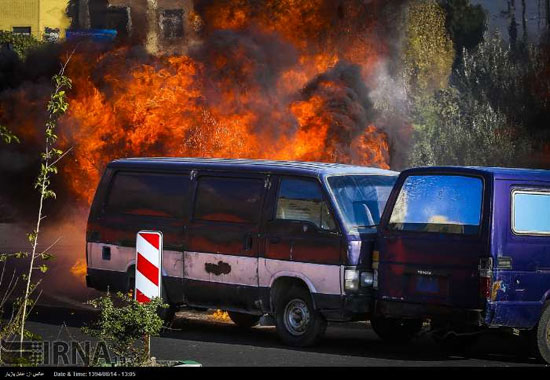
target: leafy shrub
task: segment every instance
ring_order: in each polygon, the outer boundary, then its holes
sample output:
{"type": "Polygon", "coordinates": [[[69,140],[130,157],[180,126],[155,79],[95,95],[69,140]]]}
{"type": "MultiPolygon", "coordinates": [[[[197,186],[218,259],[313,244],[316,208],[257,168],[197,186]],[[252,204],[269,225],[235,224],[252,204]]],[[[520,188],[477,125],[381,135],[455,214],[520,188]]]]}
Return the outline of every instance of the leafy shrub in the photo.
{"type": "MultiPolygon", "coordinates": [[[[82,329],[85,334],[98,338],[104,341],[111,353],[124,360],[127,365],[150,365],[150,337],[159,335],[164,322],[158,314],[158,309],[167,307],[160,298],[154,298],[151,302],[142,304],[125,294],[118,292],[114,300],[110,293],[88,302],[100,311],[100,317],[93,326],[82,329]],[[114,305],[120,303],[123,305],[114,305]]],[[[94,365],[99,363],[90,363],[94,365]]]]}
{"type": "Polygon", "coordinates": [[[44,42],[39,41],[31,35],[26,35],[18,34],[6,31],[0,31],[0,46],[3,46],[7,44],[15,51],[21,60],[25,59],[29,51],[40,46],[44,44],[44,42]]]}

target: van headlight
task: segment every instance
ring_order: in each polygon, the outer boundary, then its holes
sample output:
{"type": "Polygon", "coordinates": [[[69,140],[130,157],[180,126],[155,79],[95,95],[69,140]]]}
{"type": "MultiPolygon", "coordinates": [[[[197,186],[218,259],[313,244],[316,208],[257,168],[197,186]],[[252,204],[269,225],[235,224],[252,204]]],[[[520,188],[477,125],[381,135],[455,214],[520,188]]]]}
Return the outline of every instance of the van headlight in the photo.
{"type": "Polygon", "coordinates": [[[359,288],[363,288],[372,287],[374,283],[374,275],[372,271],[361,271],[357,269],[353,268],[346,268],[344,275],[344,289],[349,292],[357,291],[359,288]]]}
{"type": "Polygon", "coordinates": [[[357,291],[359,287],[360,274],[358,270],[356,269],[345,269],[344,278],[344,287],[346,291],[357,291]]]}

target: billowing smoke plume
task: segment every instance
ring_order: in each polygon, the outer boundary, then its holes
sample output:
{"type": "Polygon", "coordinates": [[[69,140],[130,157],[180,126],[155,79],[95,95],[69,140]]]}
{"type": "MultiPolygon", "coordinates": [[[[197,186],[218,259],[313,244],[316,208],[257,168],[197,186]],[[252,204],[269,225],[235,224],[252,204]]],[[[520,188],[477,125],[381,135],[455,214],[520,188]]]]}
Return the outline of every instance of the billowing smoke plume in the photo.
{"type": "MultiPolygon", "coordinates": [[[[197,36],[184,55],[151,55],[140,45],[110,47],[79,44],[67,70],[75,85],[70,96],[70,111],[61,123],[60,136],[64,148],[72,147],[72,154],[62,163],[63,174],[60,193],[65,200],[76,200],[88,205],[107,161],[124,156],[177,156],[234,157],[309,160],[360,164],[387,168],[398,163],[391,148],[401,141],[399,129],[374,110],[371,94],[377,91],[376,75],[396,53],[395,42],[398,31],[394,22],[401,11],[400,2],[311,0],[270,2],[271,1],[196,1],[193,17],[201,20],[197,36]]],[[[4,159],[0,165],[3,174],[19,176],[23,183],[30,180],[37,163],[35,152],[40,145],[46,98],[50,90],[49,78],[63,58],[74,46],[67,45],[34,53],[43,60],[15,68],[15,79],[0,94],[0,121],[13,129],[24,140],[21,146],[1,147],[4,159]],[[41,73],[33,73],[32,68],[42,67],[41,73]]],[[[21,187],[18,183],[13,192],[3,190],[4,197],[17,199],[21,187]]],[[[133,25],[133,30],[146,30],[137,25],[133,25]]]]}

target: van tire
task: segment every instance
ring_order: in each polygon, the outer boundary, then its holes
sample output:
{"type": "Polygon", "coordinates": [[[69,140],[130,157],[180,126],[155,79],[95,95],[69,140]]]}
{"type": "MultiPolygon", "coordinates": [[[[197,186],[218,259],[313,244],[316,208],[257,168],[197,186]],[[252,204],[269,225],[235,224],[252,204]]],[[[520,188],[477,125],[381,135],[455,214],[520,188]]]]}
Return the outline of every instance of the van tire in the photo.
{"type": "Polygon", "coordinates": [[[228,311],[228,314],[230,318],[238,327],[243,328],[249,328],[253,327],[258,324],[260,317],[261,316],[249,314],[230,311],[228,311]]]}
{"type": "Polygon", "coordinates": [[[419,333],[423,325],[423,321],[419,319],[407,319],[389,318],[381,316],[376,316],[370,319],[372,328],[377,335],[384,341],[390,343],[408,343],[413,337],[419,333]]]}
{"type": "Polygon", "coordinates": [[[322,338],[327,326],[327,322],[320,312],[314,309],[312,298],[308,290],[301,286],[293,285],[280,292],[275,302],[275,322],[278,335],[285,344],[296,347],[305,347],[314,345],[322,338]]]}
{"type": "Polygon", "coordinates": [[[532,331],[532,342],[533,350],[538,359],[550,365],[550,303],[547,303],[545,308],[536,327],[532,331]]]}

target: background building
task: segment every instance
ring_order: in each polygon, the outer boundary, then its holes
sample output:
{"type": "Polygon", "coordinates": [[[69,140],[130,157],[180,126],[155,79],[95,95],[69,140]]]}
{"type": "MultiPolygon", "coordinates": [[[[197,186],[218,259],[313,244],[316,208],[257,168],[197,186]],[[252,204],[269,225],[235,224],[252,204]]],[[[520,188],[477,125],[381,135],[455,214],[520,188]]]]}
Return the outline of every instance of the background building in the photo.
{"type": "Polygon", "coordinates": [[[97,29],[111,29],[116,30],[119,38],[129,38],[133,43],[146,46],[150,53],[184,53],[189,45],[193,40],[195,30],[191,26],[193,11],[193,0],[71,0],[68,13],[72,20],[72,29],[76,30],[97,29]]]}
{"type": "Polygon", "coordinates": [[[66,29],[70,27],[70,21],[66,13],[68,0],[0,0],[0,30],[11,31],[17,33],[32,35],[37,39],[56,40],[64,37],[66,29]]]}

